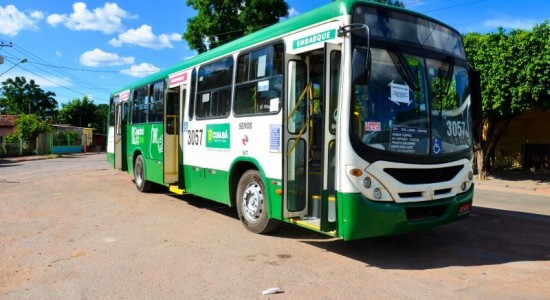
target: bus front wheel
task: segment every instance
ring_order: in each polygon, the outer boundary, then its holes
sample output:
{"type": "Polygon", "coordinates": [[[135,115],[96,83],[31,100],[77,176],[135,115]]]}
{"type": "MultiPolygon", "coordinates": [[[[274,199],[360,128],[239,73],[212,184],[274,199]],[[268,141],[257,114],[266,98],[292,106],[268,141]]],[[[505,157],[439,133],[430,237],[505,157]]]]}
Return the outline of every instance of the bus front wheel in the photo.
{"type": "Polygon", "coordinates": [[[145,171],[145,167],[143,159],[141,155],[139,155],[136,159],[134,165],[134,178],[135,184],[137,188],[140,192],[147,192],[151,191],[152,187],[152,183],[146,180],[145,171]]]}
{"type": "Polygon", "coordinates": [[[245,227],[250,231],[256,233],[263,234],[271,232],[277,229],[279,224],[278,220],[269,219],[268,215],[267,200],[267,196],[265,192],[265,188],[260,173],[255,170],[248,170],[241,177],[237,189],[237,209],[239,217],[245,227]]]}

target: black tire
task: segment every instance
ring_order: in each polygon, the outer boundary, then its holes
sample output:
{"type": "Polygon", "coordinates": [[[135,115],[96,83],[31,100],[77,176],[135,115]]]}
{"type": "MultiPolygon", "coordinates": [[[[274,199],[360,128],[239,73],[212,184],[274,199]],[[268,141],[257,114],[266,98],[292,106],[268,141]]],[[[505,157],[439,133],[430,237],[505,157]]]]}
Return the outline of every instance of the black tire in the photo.
{"type": "Polygon", "coordinates": [[[134,165],[134,181],[137,188],[140,192],[145,192],[143,193],[149,192],[151,191],[153,186],[152,183],[146,180],[145,164],[141,155],[139,155],[136,159],[134,165]]]}
{"type": "Polygon", "coordinates": [[[260,234],[264,234],[272,232],[278,228],[280,224],[277,220],[269,219],[268,215],[267,200],[267,196],[265,192],[265,187],[259,172],[255,170],[249,170],[242,175],[239,181],[236,194],[236,200],[238,215],[243,224],[249,231],[260,234]]]}

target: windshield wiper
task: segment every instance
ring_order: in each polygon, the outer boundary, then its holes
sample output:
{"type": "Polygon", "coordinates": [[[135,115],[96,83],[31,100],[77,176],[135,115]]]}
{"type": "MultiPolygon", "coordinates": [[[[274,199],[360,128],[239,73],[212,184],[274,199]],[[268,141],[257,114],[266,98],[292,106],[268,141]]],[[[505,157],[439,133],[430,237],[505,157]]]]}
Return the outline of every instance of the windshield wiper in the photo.
{"type": "Polygon", "coordinates": [[[408,86],[414,91],[418,91],[418,86],[417,77],[413,73],[404,56],[397,48],[392,46],[390,50],[388,51],[393,62],[397,69],[399,73],[405,81],[408,86]]]}

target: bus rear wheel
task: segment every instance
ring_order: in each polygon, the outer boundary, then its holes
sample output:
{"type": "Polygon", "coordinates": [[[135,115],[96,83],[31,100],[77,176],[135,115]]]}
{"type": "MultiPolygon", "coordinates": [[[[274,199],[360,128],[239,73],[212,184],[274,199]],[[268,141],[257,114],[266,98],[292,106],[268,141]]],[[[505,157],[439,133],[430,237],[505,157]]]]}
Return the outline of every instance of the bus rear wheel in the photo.
{"type": "Polygon", "coordinates": [[[265,192],[265,188],[260,173],[255,170],[248,170],[241,177],[238,184],[236,198],[238,215],[244,226],[250,231],[255,233],[264,234],[272,232],[278,228],[279,224],[278,220],[269,219],[268,215],[267,200],[267,196],[265,192]]]}
{"type": "Polygon", "coordinates": [[[146,180],[145,171],[145,167],[143,159],[141,155],[139,155],[136,159],[134,165],[134,181],[137,188],[140,192],[150,192],[152,189],[152,183],[146,180]]]}

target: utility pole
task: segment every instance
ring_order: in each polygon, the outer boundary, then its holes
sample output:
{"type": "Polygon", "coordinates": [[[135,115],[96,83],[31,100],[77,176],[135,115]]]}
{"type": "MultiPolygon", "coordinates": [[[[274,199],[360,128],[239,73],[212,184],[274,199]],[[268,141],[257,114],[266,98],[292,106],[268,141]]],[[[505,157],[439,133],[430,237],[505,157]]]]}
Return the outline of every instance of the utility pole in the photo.
{"type": "MultiPolygon", "coordinates": [[[[12,47],[12,43],[10,42],[9,44],[2,42],[0,42],[0,50],[3,47],[12,47]]],[[[4,63],[4,58],[1,54],[0,57],[0,65],[4,63]]]]}

